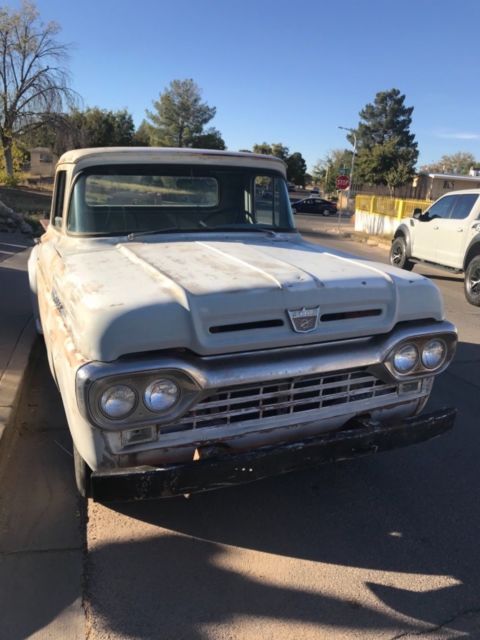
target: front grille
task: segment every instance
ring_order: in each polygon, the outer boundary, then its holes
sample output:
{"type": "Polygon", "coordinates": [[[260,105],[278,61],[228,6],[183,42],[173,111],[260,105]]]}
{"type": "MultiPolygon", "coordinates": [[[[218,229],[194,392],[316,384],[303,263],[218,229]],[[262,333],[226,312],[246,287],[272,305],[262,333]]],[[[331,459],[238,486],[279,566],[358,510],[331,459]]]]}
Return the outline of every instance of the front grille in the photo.
{"type": "Polygon", "coordinates": [[[186,429],[190,428],[227,426],[231,424],[311,411],[318,411],[334,405],[341,405],[390,395],[395,399],[398,395],[398,385],[384,382],[364,370],[356,370],[344,373],[332,373],[307,377],[300,377],[253,385],[243,385],[218,391],[203,399],[192,408],[176,425],[186,429]]]}

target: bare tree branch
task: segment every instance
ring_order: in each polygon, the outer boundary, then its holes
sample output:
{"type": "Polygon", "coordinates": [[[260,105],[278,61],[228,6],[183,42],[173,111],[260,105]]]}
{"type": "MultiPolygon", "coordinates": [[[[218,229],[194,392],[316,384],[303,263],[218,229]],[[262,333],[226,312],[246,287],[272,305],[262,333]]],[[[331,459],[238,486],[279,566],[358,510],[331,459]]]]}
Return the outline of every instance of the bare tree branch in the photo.
{"type": "Polygon", "coordinates": [[[7,7],[0,8],[0,49],[2,56],[0,67],[0,133],[7,174],[13,174],[12,147],[17,138],[49,121],[52,114],[59,114],[77,102],[77,95],[69,88],[67,71],[64,65],[68,57],[67,47],[55,40],[60,28],[55,22],[41,23],[35,4],[24,0],[18,12],[7,7]]]}

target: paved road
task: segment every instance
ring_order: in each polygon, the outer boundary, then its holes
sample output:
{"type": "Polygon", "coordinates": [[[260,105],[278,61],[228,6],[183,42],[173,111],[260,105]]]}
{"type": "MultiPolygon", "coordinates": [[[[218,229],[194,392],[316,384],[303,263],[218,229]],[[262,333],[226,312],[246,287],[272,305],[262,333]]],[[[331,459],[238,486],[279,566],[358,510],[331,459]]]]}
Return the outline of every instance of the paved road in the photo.
{"type": "Polygon", "coordinates": [[[25,250],[25,248],[32,245],[31,239],[22,234],[0,232],[0,262],[1,262],[25,250]]]}
{"type": "MultiPolygon", "coordinates": [[[[432,639],[480,636],[480,513],[478,460],[480,455],[479,412],[480,310],[466,304],[460,278],[422,267],[417,269],[433,278],[444,292],[448,317],[459,325],[460,344],[456,361],[437,382],[429,406],[456,405],[460,411],[455,431],[439,439],[415,447],[270,480],[248,486],[171,501],[106,506],[89,503],[84,597],[88,640],[109,638],[218,640],[223,639],[413,638],[418,636],[432,639]]],[[[34,390],[33,409],[25,398],[17,462],[1,482],[22,489],[25,505],[31,478],[35,478],[35,510],[23,528],[20,517],[13,521],[22,533],[18,540],[37,540],[36,530],[51,531],[52,548],[79,553],[79,537],[69,538],[72,522],[82,522],[72,509],[69,445],[62,421],[60,404],[47,374],[44,356],[40,351],[30,387],[34,390]],[[21,448],[38,428],[44,433],[47,465],[35,464],[31,446],[26,460],[21,448]],[[58,494],[59,487],[67,487],[62,498],[58,494]]],[[[23,629],[41,635],[40,629],[70,612],[78,622],[78,598],[73,584],[39,612],[33,623],[23,622],[23,629]]],[[[375,260],[386,260],[386,252],[373,247],[323,237],[321,228],[309,227],[309,239],[358,253],[375,260]]],[[[64,569],[58,580],[69,571],[71,583],[79,568],[63,554],[64,569]]],[[[42,593],[48,583],[37,580],[32,589],[42,593]]]]}

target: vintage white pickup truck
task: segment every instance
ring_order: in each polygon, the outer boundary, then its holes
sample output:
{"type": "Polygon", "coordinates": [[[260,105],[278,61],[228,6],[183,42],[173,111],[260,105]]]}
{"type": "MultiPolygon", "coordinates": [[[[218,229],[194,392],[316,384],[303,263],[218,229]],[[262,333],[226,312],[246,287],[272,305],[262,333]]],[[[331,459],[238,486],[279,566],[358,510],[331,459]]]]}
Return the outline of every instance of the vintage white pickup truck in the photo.
{"type": "Polygon", "coordinates": [[[57,167],[50,224],[31,254],[29,271],[37,328],[44,336],[51,370],[60,392],[73,441],[76,478],[79,493],[103,500],[173,496],[255,480],[273,474],[419,442],[448,430],[453,424],[456,410],[448,408],[420,416],[430,394],[434,378],[453,358],[457,340],[455,327],[445,320],[439,290],[426,278],[386,265],[358,259],[304,241],[294,227],[282,160],[255,154],[162,148],[79,149],[62,155],[57,167]]]}

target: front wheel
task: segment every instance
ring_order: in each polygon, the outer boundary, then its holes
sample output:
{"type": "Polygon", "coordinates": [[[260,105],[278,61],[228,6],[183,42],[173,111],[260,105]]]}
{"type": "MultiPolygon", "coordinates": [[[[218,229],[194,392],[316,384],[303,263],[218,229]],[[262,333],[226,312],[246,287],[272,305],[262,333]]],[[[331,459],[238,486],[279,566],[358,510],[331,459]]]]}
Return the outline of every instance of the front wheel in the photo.
{"type": "Polygon", "coordinates": [[[84,498],[90,497],[90,480],[91,470],[87,464],[82,458],[74,444],[73,445],[73,452],[74,464],[75,480],[78,493],[84,498]]]}
{"type": "Polygon", "coordinates": [[[464,288],[467,301],[474,306],[480,306],[480,255],[473,258],[468,265],[465,273],[464,288]]]}
{"type": "Polygon", "coordinates": [[[330,211],[329,209],[326,209],[322,210],[322,215],[325,216],[329,216],[331,212],[330,211]]]}
{"type": "Polygon", "coordinates": [[[413,270],[414,263],[408,259],[407,254],[407,250],[405,241],[403,237],[398,237],[393,241],[390,252],[390,262],[393,266],[409,271],[413,270]]]}

